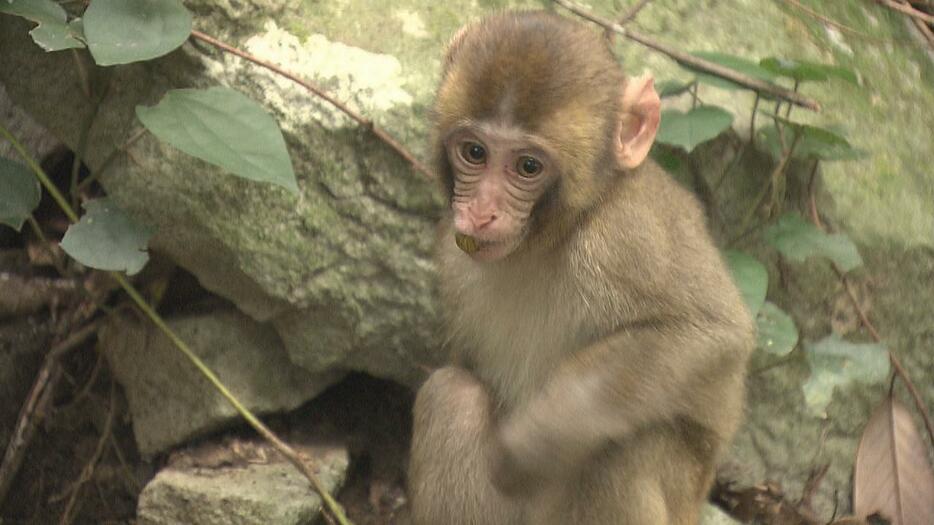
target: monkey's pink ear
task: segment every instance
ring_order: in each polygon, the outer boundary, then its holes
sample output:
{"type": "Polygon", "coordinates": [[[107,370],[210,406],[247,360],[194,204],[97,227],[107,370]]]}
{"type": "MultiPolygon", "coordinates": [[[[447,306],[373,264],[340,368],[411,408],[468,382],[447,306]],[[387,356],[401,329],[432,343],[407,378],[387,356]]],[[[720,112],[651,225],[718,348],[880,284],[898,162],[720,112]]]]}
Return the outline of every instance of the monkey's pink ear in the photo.
{"type": "Polygon", "coordinates": [[[618,129],[617,140],[617,161],[622,169],[632,169],[640,165],[647,156],[656,136],[660,121],[660,99],[654,87],[654,79],[649,73],[644,75],[628,79],[623,89],[622,96],[622,113],[618,129]]]}

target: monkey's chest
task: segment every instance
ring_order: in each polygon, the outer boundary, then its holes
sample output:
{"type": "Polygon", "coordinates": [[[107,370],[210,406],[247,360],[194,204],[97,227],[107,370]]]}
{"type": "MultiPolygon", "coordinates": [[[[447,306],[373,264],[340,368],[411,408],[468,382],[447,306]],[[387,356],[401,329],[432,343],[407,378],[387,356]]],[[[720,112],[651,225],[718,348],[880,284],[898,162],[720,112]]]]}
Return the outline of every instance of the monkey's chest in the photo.
{"type": "Polygon", "coordinates": [[[597,330],[580,295],[566,286],[553,286],[541,279],[523,279],[518,276],[480,279],[453,304],[453,319],[458,325],[456,340],[459,350],[477,375],[489,388],[500,408],[509,411],[523,404],[537,393],[557,366],[566,358],[592,341],[597,330]]]}

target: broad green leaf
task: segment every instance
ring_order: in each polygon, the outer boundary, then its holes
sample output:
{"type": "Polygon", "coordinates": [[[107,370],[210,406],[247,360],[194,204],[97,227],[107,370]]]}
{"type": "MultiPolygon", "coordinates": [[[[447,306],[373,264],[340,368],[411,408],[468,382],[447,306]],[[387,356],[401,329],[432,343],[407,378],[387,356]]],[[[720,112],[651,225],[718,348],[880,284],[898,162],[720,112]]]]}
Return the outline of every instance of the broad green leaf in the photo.
{"type": "Polygon", "coordinates": [[[858,85],[857,77],[853,71],[839,66],[822,64],[804,61],[777,58],[770,57],[760,60],[759,65],[763,68],[777,75],[793,79],[799,82],[812,81],[823,81],[832,77],[844,80],[858,85]]]}
{"type": "Polygon", "coordinates": [[[110,198],[106,197],[86,202],[84,206],[86,212],[77,223],[70,226],[62,240],[61,247],[67,254],[86,266],[97,269],[112,271],[124,271],[131,276],[143,268],[148,260],[147,244],[153,232],[150,228],[135,221],[113,203],[110,198]]]}
{"type": "Polygon", "coordinates": [[[136,113],[146,128],[159,138],[189,154],[219,166],[238,176],[251,180],[276,184],[296,193],[298,188],[290,158],[283,137],[275,120],[258,104],[235,90],[223,87],[216,87],[205,90],[181,89],[168,92],[159,104],[153,107],[137,106],[136,113]]]}
{"type": "Polygon", "coordinates": [[[0,0],[0,13],[6,13],[22,17],[38,24],[29,34],[37,45],[46,51],[56,51],[65,49],[85,47],[80,38],[81,34],[76,32],[67,22],[67,14],[63,8],[51,0],[0,0]]]}
{"type": "Polygon", "coordinates": [[[728,250],[724,252],[724,257],[731,271],[734,280],[746,304],[751,316],[755,317],[765,302],[768,283],[768,274],[766,268],[755,258],[745,253],[734,250],[728,250]]]}
{"type": "Polygon", "coordinates": [[[667,98],[676,96],[686,92],[690,89],[694,82],[693,79],[687,82],[683,82],[674,80],[668,80],[657,83],[655,86],[660,98],[667,98]]]}
{"type": "Polygon", "coordinates": [[[19,231],[26,220],[38,205],[41,197],[41,190],[37,179],[27,167],[19,163],[0,157],[0,223],[8,225],[19,231]]]}
{"type": "Polygon", "coordinates": [[[757,347],[762,350],[780,356],[786,355],[794,349],[798,341],[799,336],[798,331],[793,319],[776,305],[770,302],[765,302],[756,318],[757,330],[757,347]]]}
{"type": "MultiPolygon", "coordinates": [[[[794,150],[793,157],[797,159],[815,159],[823,161],[854,160],[865,157],[866,152],[852,146],[843,136],[832,130],[793,122],[783,118],[777,117],[780,122],[787,126],[785,133],[785,143],[788,148],[796,134],[800,136],[794,150]]],[[[778,138],[778,130],[774,125],[762,128],[758,132],[762,142],[776,159],[781,157],[781,143],[778,138]]]]}
{"type": "Polygon", "coordinates": [[[700,106],[685,113],[672,109],[662,111],[661,121],[656,140],[663,143],[682,147],[690,153],[698,144],[714,138],[732,125],[733,115],[722,108],[715,106],[700,106]]]}
{"type": "Polygon", "coordinates": [[[795,213],[789,213],[779,218],[774,225],[770,226],[764,233],[765,240],[790,259],[801,262],[812,256],[826,257],[834,262],[845,272],[862,265],[862,260],[856,247],[850,239],[844,234],[827,234],[819,230],[795,213]]]}
{"type": "Polygon", "coordinates": [[[83,23],[88,46],[97,64],[102,66],[127,63],[152,59],[166,54],[180,46],[189,37],[192,27],[192,16],[179,0],[93,0],[84,15],[83,23]]]}
{"type": "MultiPolygon", "coordinates": [[[[733,70],[750,77],[770,82],[776,75],[772,72],[762,67],[754,61],[728,54],[716,52],[693,52],[692,55],[733,70]]],[[[745,87],[725,79],[685,66],[697,74],[697,80],[706,84],[730,90],[743,89],[749,89],[745,87]]]]}
{"type": "Polygon", "coordinates": [[[880,344],[857,344],[844,341],[835,333],[816,343],[805,345],[805,354],[811,370],[811,376],[802,386],[808,410],[817,417],[826,417],[826,407],[831,401],[834,388],[838,386],[843,387],[855,381],[866,383],[878,383],[887,379],[890,369],[890,364],[886,348],[880,344]]]}

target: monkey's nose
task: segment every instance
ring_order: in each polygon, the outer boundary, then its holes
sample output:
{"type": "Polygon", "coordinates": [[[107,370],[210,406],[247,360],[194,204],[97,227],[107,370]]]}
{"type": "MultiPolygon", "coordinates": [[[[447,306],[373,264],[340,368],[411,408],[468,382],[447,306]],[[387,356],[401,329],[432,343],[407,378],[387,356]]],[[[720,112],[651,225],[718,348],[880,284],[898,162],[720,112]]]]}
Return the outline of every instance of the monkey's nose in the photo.
{"type": "Polygon", "coordinates": [[[478,231],[482,230],[491,224],[496,220],[497,216],[492,213],[488,213],[490,214],[474,215],[473,214],[472,219],[474,230],[478,231]]]}

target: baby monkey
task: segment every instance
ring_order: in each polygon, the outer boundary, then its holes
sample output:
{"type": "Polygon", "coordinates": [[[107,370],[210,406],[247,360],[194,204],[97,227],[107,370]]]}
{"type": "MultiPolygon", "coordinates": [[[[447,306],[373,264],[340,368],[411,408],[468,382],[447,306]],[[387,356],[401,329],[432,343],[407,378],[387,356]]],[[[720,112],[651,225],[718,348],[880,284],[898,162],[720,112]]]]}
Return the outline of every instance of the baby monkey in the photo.
{"type": "Polygon", "coordinates": [[[492,16],[463,28],[450,43],[436,105],[437,163],[453,213],[441,224],[436,258],[446,327],[455,363],[432,373],[416,397],[409,481],[412,519],[416,525],[561,524],[696,525],[719,458],[738,426],[743,406],[745,367],[753,342],[752,322],[706,229],[704,214],[695,198],[646,158],[660,123],[660,102],[650,76],[626,78],[601,35],[579,24],[547,12],[511,12],[492,16]]]}

